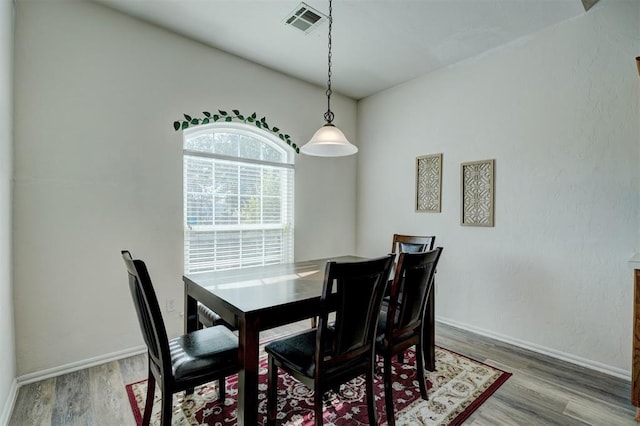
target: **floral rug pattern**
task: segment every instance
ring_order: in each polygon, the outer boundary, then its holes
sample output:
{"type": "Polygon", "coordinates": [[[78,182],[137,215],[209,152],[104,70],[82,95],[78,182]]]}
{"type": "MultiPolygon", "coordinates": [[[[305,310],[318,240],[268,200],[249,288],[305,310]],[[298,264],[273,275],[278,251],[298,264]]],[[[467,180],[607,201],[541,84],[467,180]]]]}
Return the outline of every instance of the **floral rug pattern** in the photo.
{"type": "MultiPolygon", "coordinates": [[[[427,372],[429,401],[422,400],[416,378],[415,355],[413,350],[406,351],[404,363],[393,362],[393,390],[396,425],[459,425],[511,376],[511,374],[440,347],[436,347],[436,372],[427,372]]],[[[227,377],[227,391],[224,404],[218,402],[218,391],[216,382],[197,387],[193,394],[187,397],[181,392],[174,395],[172,425],[233,425],[237,423],[236,410],[237,376],[227,377]]],[[[363,376],[341,386],[339,393],[326,393],[324,408],[324,424],[328,426],[369,425],[363,376]]],[[[304,385],[280,371],[278,390],[278,424],[302,426],[313,425],[313,392],[304,385]]],[[[147,380],[125,386],[138,424],[140,425],[146,394],[147,380]]],[[[264,354],[260,360],[258,420],[263,424],[266,412],[266,390],[267,360],[264,354]]],[[[379,424],[386,424],[382,370],[382,360],[376,369],[381,373],[376,377],[374,386],[377,411],[379,424]]],[[[151,425],[159,425],[160,405],[160,392],[156,389],[151,425]]]]}

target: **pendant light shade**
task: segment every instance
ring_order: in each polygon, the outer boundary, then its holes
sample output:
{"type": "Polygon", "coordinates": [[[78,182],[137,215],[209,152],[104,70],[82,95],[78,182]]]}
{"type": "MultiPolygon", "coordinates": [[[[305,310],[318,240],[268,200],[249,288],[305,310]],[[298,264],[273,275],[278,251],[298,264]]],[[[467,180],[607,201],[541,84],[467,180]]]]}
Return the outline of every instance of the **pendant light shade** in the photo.
{"type": "Polygon", "coordinates": [[[307,155],[325,157],[335,157],[352,155],[358,152],[358,148],[350,143],[342,132],[332,124],[334,114],[330,108],[330,100],[332,92],[331,87],[332,31],[332,26],[333,22],[332,13],[332,0],[329,0],[329,21],[328,44],[328,72],[327,89],[326,93],[327,97],[327,110],[324,115],[326,124],[317,131],[308,143],[301,147],[301,152],[307,155]]]}
{"type": "Polygon", "coordinates": [[[358,148],[350,143],[346,138],[342,131],[329,122],[316,131],[310,141],[301,148],[301,152],[306,155],[326,157],[331,157],[346,156],[354,154],[358,152],[358,148]]]}

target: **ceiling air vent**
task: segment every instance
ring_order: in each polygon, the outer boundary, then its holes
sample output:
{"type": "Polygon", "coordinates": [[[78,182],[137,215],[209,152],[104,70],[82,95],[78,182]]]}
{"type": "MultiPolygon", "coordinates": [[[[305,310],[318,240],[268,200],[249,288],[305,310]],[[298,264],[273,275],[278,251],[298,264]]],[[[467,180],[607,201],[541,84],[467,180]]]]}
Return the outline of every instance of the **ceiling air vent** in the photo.
{"type": "Polygon", "coordinates": [[[284,20],[284,24],[298,29],[308,34],[323,23],[328,17],[304,3],[300,3],[284,20]]]}

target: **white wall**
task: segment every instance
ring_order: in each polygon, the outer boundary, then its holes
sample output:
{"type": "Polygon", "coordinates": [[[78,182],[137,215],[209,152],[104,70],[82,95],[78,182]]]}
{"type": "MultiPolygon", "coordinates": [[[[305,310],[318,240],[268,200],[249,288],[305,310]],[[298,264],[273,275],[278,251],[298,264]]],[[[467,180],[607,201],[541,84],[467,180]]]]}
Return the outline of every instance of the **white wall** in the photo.
{"type": "MultiPolygon", "coordinates": [[[[304,143],[322,123],[326,99],[323,90],[133,19],[99,5],[82,2],[62,1],[54,2],[18,2],[16,24],[15,292],[17,364],[18,375],[41,371],[142,345],[119,251],[126,248],[147,261],[162,305],[170,297],[182,304],[182,136],[171,125],[185,113],[199,115],[201,111],[226,108],[265,115],[271,124],[287,131],[295,142],[304,143]]],[[[296,259],[302,259],[355,251],[355,159],[319,160],[299,155],[296,159],[296,259]]],[[[334,100],[338,123],[352,139],[356,139],[356,102],[339,96],[334,100]]],[[[177,311],[164,316],[172,335],[182,331],[182,318],[177,311]]]]}
{"type": "Polygon", "coordinates": [[[436,244],[444,247],[437,283],[437,314],[438,318],[622,375],[630,371],[632,311],[632,272],[627,263],[637,248],[639,208],[639,159],[638,106],[640,81],[633,60],[640,52],[640,2],[633,0],[601,0],[589,13],[469,61],[422,77],[362,100],[357,114],[360,149],[358,160],[358,252],[366,256],[386,252],[392,233],[436,234],[436,244]],[[495,228],[460,227],[460,162],[496,159],[495,228]],[[444,153],[442,214],[414,213],[415,157],[433,153],[444,153]]]}
{"type": "Polygon", "coordinates": [[[11,257],[12,234],[11,229],[11,215],[12,211],[11,200],[11,188],[13,168],[13,97],[12,84],[13,62],[13,35],[14,9],[12,0],[0,0],[0,7],[0,411],[0,424],[3,423],[3,415],[7,416],[13,399],[13,387],[16,375],[15,358],[11,257]]]}

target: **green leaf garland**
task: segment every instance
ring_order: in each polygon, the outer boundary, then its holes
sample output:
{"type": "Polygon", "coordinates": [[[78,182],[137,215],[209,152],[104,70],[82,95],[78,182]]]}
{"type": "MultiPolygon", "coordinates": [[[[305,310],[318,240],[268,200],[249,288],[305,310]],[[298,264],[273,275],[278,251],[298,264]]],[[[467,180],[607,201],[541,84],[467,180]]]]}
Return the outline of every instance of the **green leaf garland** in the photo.
{"type": "Polygon", "coordinates": [[[274,126],[272,127],[268,124],[265,116],[259,119],[255,112],[248,116],[241,114],[239,110],[233,109],[231,114],[223,110],[218,110],[218,114],[212,114],[206,111],[202,113],[204,118],[193,117],[187,114],[183,114],[185,119],[174,121],[173,126],[175,131],[184,130],[192,126],[207,124],[213,122],[231,122],[235,120],[240,122],[252,124],[261,129],[267,130],[276,135],[283,141],[293,148],[296,153],[299,153],[300,149],[290,138],[288,134],[282,133],[280,128],[274,126]]]}

